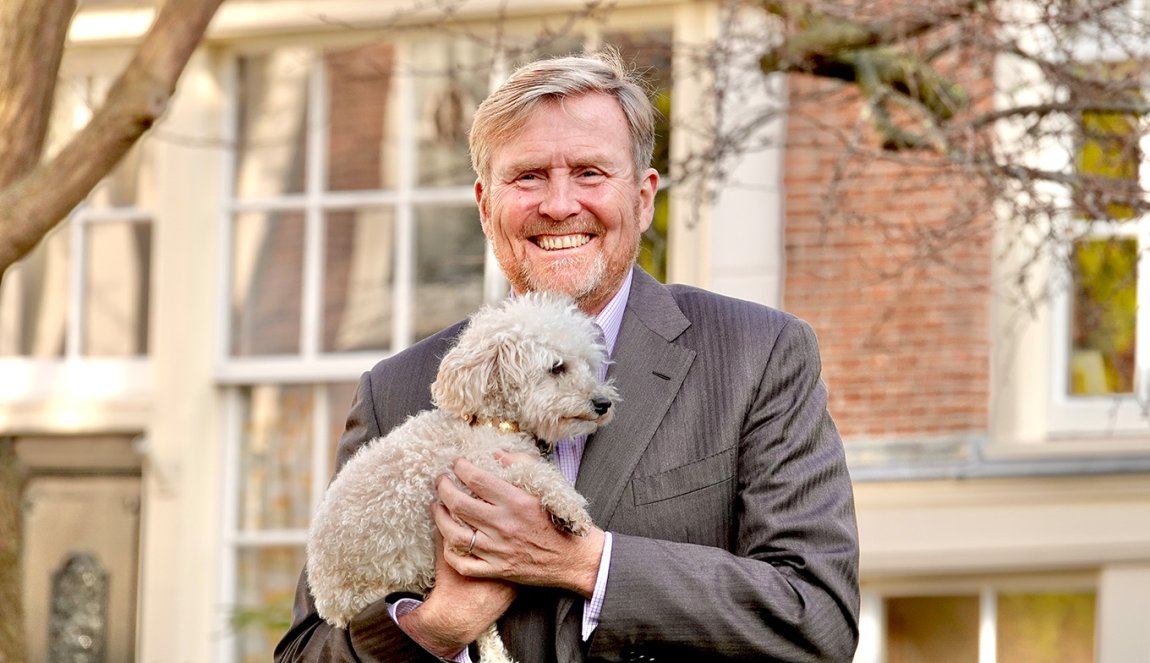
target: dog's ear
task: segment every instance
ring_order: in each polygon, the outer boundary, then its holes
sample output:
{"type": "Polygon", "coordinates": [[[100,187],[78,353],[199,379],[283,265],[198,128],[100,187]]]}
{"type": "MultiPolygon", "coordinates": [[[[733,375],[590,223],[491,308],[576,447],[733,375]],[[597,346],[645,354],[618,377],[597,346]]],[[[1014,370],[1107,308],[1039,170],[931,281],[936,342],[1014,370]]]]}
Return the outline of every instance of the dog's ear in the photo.
{"type": "Polygon", "coordinates": [[[504,334],[495,342],[497,359],[490,387],[493,393],[497,391],[502,393],[501,399],[508,403],[514,399],[514,392],[531,383],[531,373],[536,367],[532,356],[537,345],[517,334],[504,334]]]}
{"type": "Polygon", "coordinates": [[[487,339],[479,343],[463,341],[450,350],[441,361],[436,380],[431,386],[432,400],[439,409],[457,416],[464,417],[487,412],[480,411],[483,406],[490,404],[491,395],[499,389],[500,353],[502,344],[487,339]]]}

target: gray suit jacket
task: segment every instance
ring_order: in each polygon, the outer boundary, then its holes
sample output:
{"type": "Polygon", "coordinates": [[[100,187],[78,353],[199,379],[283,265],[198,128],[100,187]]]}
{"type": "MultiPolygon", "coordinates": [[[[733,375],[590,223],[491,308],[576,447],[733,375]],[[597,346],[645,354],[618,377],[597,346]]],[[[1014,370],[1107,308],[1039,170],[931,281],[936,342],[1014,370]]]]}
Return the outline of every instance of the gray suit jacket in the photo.
{"type": "MultiPolygon", "coordinates": [[[[857,641],[858,553],[852,492],[840,438],[827,411],[816,340],[807,323],[785,313],[689,287],[662,285],[637,268],[609,374],[623,397],[613,422],[588,440],[577,483],[598,526],[613,533],[613,552],[600,622],[589,643],[580,642],[582,599],[554,589],[525,588],[499,625],[511,653],[520,663],[617,660],[851,661],[857,641]]],[[[430,405],[428,390],[440,358],[462,326],[456,325],[375,366],[362,379],[339,450],[339,466],[361,445],[430,405]]],[[[433,661],[390,621],[383,601],[366,609],[344,632],[320,622],[301,578],[291,630],[277,648],[276,661],[433,661]]]]}

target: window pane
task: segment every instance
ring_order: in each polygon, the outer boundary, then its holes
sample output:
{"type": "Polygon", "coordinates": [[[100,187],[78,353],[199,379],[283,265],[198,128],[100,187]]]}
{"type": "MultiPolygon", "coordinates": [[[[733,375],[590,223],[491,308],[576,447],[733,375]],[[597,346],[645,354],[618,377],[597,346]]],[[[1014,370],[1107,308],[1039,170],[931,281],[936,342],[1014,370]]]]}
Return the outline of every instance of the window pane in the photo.
{"type": "Polygon", "coordinates": [[[230,619],[236,635],[236,647],[235,660],[245,663],[262,663],[272,660],[274,646],[290,626],[292,601],[301,570],[304,564],[304,550],[296,547],[240,548],[237,558],[237,604],[231,608],[230,619]]]}
{"type": "Polygon", "coordinates": [[[640,266],[651,275],[662,282],[666,282],[668,243],[669,213],[669,199],[668,190],[657,192],[655,202],[655,209],[651,226],[641,235],[641,247],[638,259],[640,266]]]}
{"type": "MultiPolygon", "coordinates": [[[[651,166],[658,170],[664,180],[669,176],[670,165],[672,66],[672,36],[670,30],[641,33],[607,33],[604,40],[618,49],[624,60],[640,74],[650,87],[651,98],[659,112],[656,125],[656,139],[651,166]]],[[[639,261],[644,270],[662,282],[666,280],[667,240],[669,216],[669,197],[664,189],[657,196],[653,223],[642,236],[642,247],[639,261]]]]}
{"type": "Polygon", "coordinates": [[[670,30],[639,33],[621,32],[604,34],[605,42],[617,48],[624,61],[637,72],[648,85],[651,98],[660,114],[657,120],[655,149],[651,165],[665,176],[669,171],[669,161],[671,127],[669,122],[672,84],[672,36],[670,30]]]}
{"type": "Polygon", "coordinates": [[[476,178],[470,166],[467,135],[475,109],[487,93],[490,74],[488,66],[492,59],[490,52],[476,40],[458,40],[430,40],[414,43],[411,59],[416,111],[418,115],[418,186],[470,185],[476,178]]]}
{"type": "Polygon", "coordinates": [[[238,523],[241,530],[306,528],[310,518],[311,455],[314,403],[312,387],[296,385],[261,385],[248,388],[242,394],[243,402],[238,523]]]}
{"type": "Polygon", "coordinates": [[[1071,395],[1094,395],[1132,392],[1134,376],[1137,296],[1136,285],[1138,249],[1135,239],[1119,240],[1097,240],[1080,242],[1075,246],[1072,258],[1074,278],[1071,327],[1072,335],[1070,389],[1071,395]]]}
{"type": "Polygon", "coordinates": [[[485,240],[475,207],[437,207],[416,208],[416,246],[415,321],[414,338],[418,340],[462,319],[478,308],[482,301],[485,240]]]}
{"type": "Polygon", "coordinates": [[[393,45],[374,44],[350,50],[325,53],[329,102],[328,115],[329,128],[327,170],[327,189],[334,191],[393,188],[397,185],[395,169],[396,156],[395,147],[399,116],[393,107],[396,97],[394,83],[395,54],[393,45]]]}
{"type": "Polygon", "coordinates": [[[49,129],[45,146],[45,159],[55,157],[59,152],[76,133],[86,125],[94,110],[90,92],[91,87],[90,78],[81,76],[60,76],[56,85],[50,118],[49,129]]]}
{"type": "Polygon", "coordinates": [[[1045,593],[1041,594],[999,594],[997,604],[997,657],[999,661],[1023,661],[1027,663],[1093,663],[1094,657],[1095,596],[1091,593],[1045,593]]]}
{"type": "Polygon", "coordinates": [[[152,143],[146,136],[132,148],[93,192],[88,199],[93,208],[132,207],[143,207],[153,205],[155,201],[156,184],[152,181],[157,171],[154,164],[152,143]]]}
{"type": "Polygon", "coordinates": [[[238,63],[239,95],[239,123],[235,189],[239,198],[266,197],[303,191],[306,160],[307,81],[311,59],[309,52],[302,49],[280,49],[271,53],[241,58],[238,63]]]}
{"type": "MultiPolygon", "coordinates": [[[[1102,110],[1082,111],[1079,120],[1080,139],[1077,166],[1083,180],[1077,191],[1076,202],[1082,216],[1094,219],[1129,220],[1137,215],[1137,200],[1142,196],[1138,178],[1142,156],[1140,146],[1140,114],[1102,110]]],[[[1079,68],[1080,76],[1071,92],[1075,100],[1089,107],[1108,102],[1136,105],[1142,102],[1143,64],[1131,62],[1113,62],[1100,65],[1087,65],[1079,68]]]]}
{"type": "Polygon", "coordinates": [[[887,619],[887,663],[978,663],[979,598],[974,596],[889,597],[885,602],[887,619]]]}
{"type": "Polygon", "coordinates": [[[233,226],[231,342],[232,355],[240,356],[299,353],[304,240],[304,218],[301,212],[276,211],[272,212],[243,214],[236,217],[233,226]]]}
{"type": "Polygon", "coordinates": [[[17,263],[8,270],[0,284],[0,357],[19,355],[20,330],[22,297],[19,283],[21,267],[21,263],[17,263]]]}
{"type": "Polygon", "coordinates": [[[102,222],[88,225],[86,229],[86,259],[83,283],[83,353],[89,356],[112,357],[144,356],[148,349],[148,337],[152,227],[150,222],[102,222]]]}
{"type": "Polygon", "coordinates": [[[381,208],[329,211],[326,216],[325,243],[323,345],[324,352],[338,352],[362,350],[387,350],[391,344],[393,308],[394,250],[394,210],[381,208]]]}
{"type": "Polygon", "coordinates": [[[347,416],[353,402],[358,383],[348,382],[327,385],[328,395],[328,422],[329,466],[334,474],[338,444],[345,427],[347,416]]]}
{"type": "Polygon", "coordinates": [[[28,256],[8,270],[0,287],[0,355],[14,355],[41,358],[58,358],[64,355],[70,269],[70,245],[71,227],[67,223],[58,225],[28,256]]]}

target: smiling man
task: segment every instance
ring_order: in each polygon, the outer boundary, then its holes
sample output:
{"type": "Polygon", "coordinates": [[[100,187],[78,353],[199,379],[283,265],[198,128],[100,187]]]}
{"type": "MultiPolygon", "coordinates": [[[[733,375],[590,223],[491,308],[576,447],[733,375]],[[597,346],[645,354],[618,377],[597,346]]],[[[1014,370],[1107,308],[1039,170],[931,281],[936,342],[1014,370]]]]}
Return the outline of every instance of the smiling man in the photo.
{"type": "MultiPolygon", "coordinates": [[[[596,526],[585,538],[558,532],[535,498],[462,460],[453,469],[474,495],[441,478],[433,514],[442,537],[435,588],[424,598],[394,596],[369,606],[341,630],[322,623],[302,577],[290,629],[277,648],[276,661],[468,661],[470,643],[495,620],[512,656],[521,663],[597,660],[750,661],[850,661],[857,643],[858,554],[852,492],[838,433],[827,411],[817,344],[808,324],[780,311],[684,286],[663,286],[635,266],[640,234],[651,224],[659,175],[649,167],[654,141],[654,111],[645,94],[612,53],[540,61],[524,66],[478,107],[470,138],[476,197],[485,233],[514,291],[559,291],[572,295],[598,323],[613,359],[609,373],[622,397],[615,421],[590,439],[570,439],[559,444],[555,461],[586,497],[596,526]]],[[[462,322],[378,364],[362,377],[339,448],[339,467],[363,445],[431,405],[429,391],[439,360],[461,328],[462,322]]]]}
{"type": "MultiPolygon", "coordinates": [[[[563,99],[545,99],[536,104],[515,133],[502,140],[486,166],[477,166],[482,172],[475,186],[483,227],[501,267],[516,292],[535,290],[566,292],[576,298],[585,312],[595,316],[620,288],[638,253],[641,235],[651,224],[658,181],[657,171],[646,166],[640,168],[631,155],[627,117],[614,97],[599,92],[563,99]]],[[[475,131],[484,129],[495,120],[480,115],[475,131]]]]}

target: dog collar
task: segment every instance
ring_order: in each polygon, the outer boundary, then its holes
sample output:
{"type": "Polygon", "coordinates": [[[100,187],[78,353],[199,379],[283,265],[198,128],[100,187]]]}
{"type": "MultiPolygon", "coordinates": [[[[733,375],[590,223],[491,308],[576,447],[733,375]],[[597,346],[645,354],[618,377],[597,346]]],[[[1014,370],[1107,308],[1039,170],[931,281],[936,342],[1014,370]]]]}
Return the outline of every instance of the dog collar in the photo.
{"type": "MultiPolygon", "coordinates": [[[[494,428],[501,433],[518,433],[522,432],[518,422],[501,419],[495,419],[480,415],[463,416],[463,420],[472,426],[486,426],[494,428]]],[[[542,457],[549,459],[553,451],[550,445],[532,435],[531,437],[535,445],[542,457]]]]}
{"type": "Polygon", "coordinates": [[[492,418],[480,415],[472,415],[464,419],[472,426],[487,426],[495,428],[502,433],[517,433],[521,431],[518,422],[492,418]]]}

